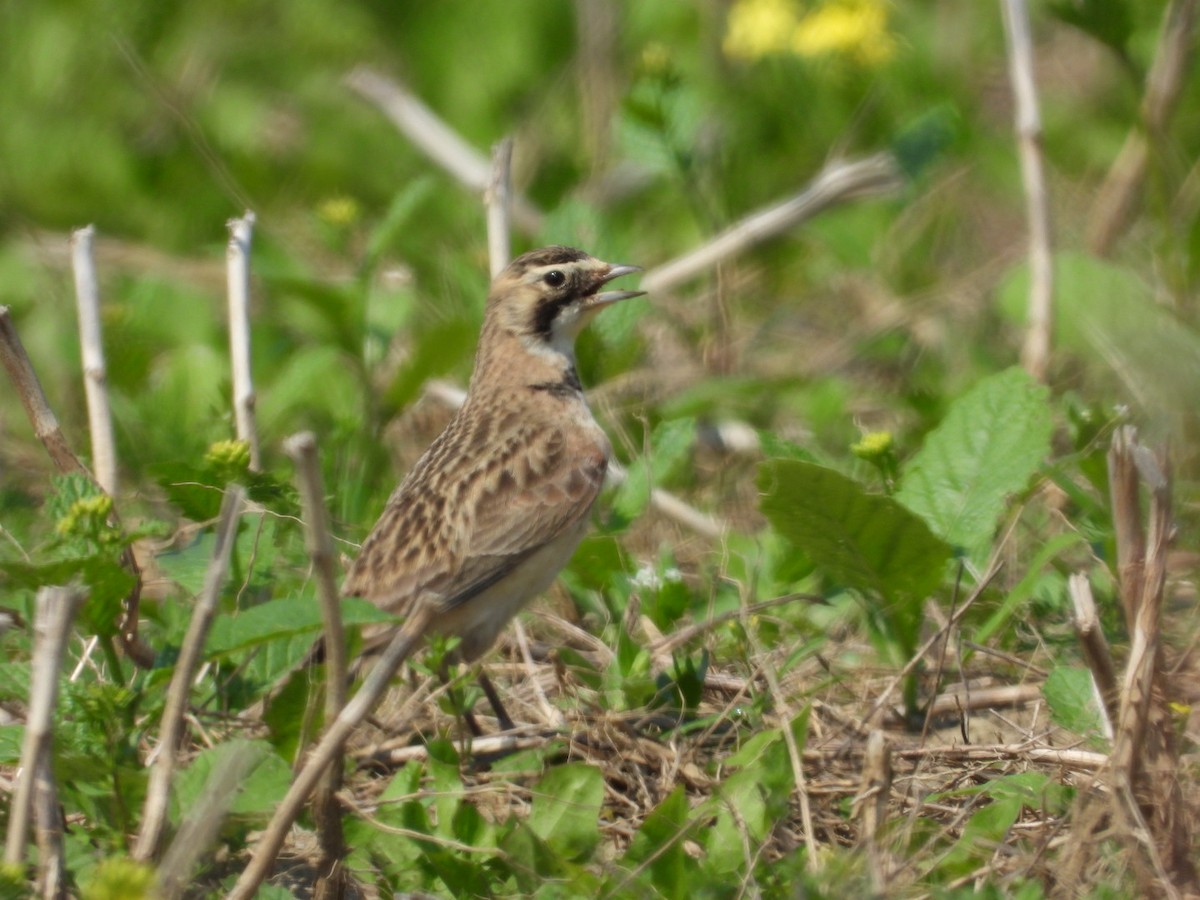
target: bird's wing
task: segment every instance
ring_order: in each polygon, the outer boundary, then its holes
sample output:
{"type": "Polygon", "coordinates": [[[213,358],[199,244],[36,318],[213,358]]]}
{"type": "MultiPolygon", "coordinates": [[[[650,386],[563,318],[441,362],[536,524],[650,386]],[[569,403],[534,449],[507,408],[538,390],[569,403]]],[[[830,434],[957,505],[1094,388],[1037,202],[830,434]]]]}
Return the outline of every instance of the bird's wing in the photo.
{"type": "Polygon", "coordinates": [[[366,597],[391,612],[406,614],[417,597],[427,597],[445,610],[466,601],[510,573],[519,563],[586,517],[602,485],[607,463],[606,455],[599,447],[574,448],[561,432],[550,432],[543,440],[517,443],[515,453],[493,455],[477,466],[461,469],[462,478],[452,480],[421,477],[420,466],[392,497],[345,580],[342,594],[366,597]]]}
{"type": "Polygon", "coordinates": [[[581,441],[571,441],[561,432],[555,431],[527,444],[522,453],[496,467],[486,480],[475,513],[468,546],[468,556],[508,556],[539,548],[553,540],[588,514],[603,484],[607,466],[607,455],[601,448],[581,441]]]}

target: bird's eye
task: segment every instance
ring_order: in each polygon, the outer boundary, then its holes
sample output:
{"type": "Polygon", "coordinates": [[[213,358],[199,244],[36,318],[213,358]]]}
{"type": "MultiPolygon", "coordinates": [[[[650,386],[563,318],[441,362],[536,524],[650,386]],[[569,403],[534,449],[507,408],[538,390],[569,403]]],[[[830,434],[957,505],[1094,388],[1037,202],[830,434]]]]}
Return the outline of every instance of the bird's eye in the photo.
{"type": "Polygon", "coordinates": [[[560,287],[566,283],[566,276],[561,270],[552,270],[545,275],[543,280],[550,286],[556,288],[560,287]]]}

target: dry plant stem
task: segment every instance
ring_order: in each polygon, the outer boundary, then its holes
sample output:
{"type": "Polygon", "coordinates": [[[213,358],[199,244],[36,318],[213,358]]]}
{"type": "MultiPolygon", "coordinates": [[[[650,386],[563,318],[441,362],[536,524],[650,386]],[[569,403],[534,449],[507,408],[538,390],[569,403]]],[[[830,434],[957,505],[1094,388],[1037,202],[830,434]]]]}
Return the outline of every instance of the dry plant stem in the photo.
{"type": "Polygon", "coordinates": [[[95,229],[90,225],[74,232],[71,237],[72,263],[75,285],[85,389],[90,430],[93,468],[97,483],[111,496],[115,496],[117,489],[117,468],[113,427],[107,388],[106,368],[101,329],[99,288],[93,252],[95,229]]]}
{"type": "Polygon", "coordinates": [[[491,176],[484,197],[488,243],[490,276],[494,278],[504,269],[511,257],[511,238],[510,227],[512,202],[511,191],[511,169],[513,149],[512,137],[505,137],[493,147],[491,176]]]}
{"type": "Polygon", "coordinates": [[[42,587],[37,594],[34,626],[35,642],[32,664],[30,698],[22,745],[20,772],[10,806],[4,861],[6,865],[21,866],[24,861],[26,843],[35,794],[35,783],[41,771],[49,772],[53,724],[61,665],[74,618],[85,597],[82,589],[77,586],[62,587],[42,587]]]}
{"type": "Polygon", "coordinates": [[[43,900],[63,900],[67,897],[64,837],[65,825],[62,809],[59,803],[52,768],[52,753],[44,752],[39,761],[35,775],[34,800],[34,819],[39,862],[37,875],[36,892],[43,900]]]}
{"type": "Polygon", "coordinates": [[[893,777],[890,748],[882,731],[873,729],[868,739],[864,759],[861,790],[855,799],[855,804],[860,806],[861,827],[859,841],[866,850],[873,889],[877,895],[885,895],[888,882],[886,855],[880,844],[880,830],[886,821],[888,805],[893,777]]]}
{"type": "Polygon", "coordinates": [[[292,825],[325,769],[340,751],[349,735],[374,709],[388,688],[391,679],[423,639],[431,620],[431,609],[423,604],[404,624],[383,652],[358,692],[327,727],[326,731],[295,778],[292,784],[260,838],[250,862],[228,896],[229,900],[249,900],[269,873],[292,825]]]}
{"type": "Polygon", "coordinates": [[[944,625],[923,644],[905,666],[891,680],[863,718],[863,722],[871,722],[887,703],[891,695],[904,679],[920,662],[928,651],[939,642],[950,629],[954,627],[982,594],[998,573],[1000,568],[998,552],[1004,541],[998,547],[987,572],[983,576],[970,596],[948,619],[944,625]]]}
{"type": "Polygon", "coordinates": [[[761,670],[767,682],[773,701],[782,720],[782,733],[791,764],[796,795],[800,808],[805,844],[808,854],[808,864],[816,868],[821,867],[803,763],[803,756],[797,743],[793,728],[793,713],[779,682],[773,661],[764,651],[758,638],[757,631],[751,623],[747,605],[743,600],[742,608],[744,613],[742,623],[755,657],[762,660],[761,670]]]}
{"type": "MultiPolygon", "coordinates": [[[[323,620],[326,670],[325,721],[332,722],[345,706],[347,688],[345,639],[334,569],[335,556],[319,467],[316,439],[312,432],[303,432],[290,437],[283,446],[296,465],[296,479],[301,497],[307,548],[316,579],[323,620]]],[[[314,894],[318,899],[342,897],[345,889],[344,870],[340,863],[346,849],[338,794],[342,786],[342,768],[340,752],[327,770],[314,796],[314,813],[321,853],[317,866],[318,880],[314,894]]]]}
{"type": "Polygon", "coordinates": [[[1090,250],[1101,257],[1110,255],[1117,241],[1128,229],[1135,215],[1149,166],[1152,146],[1160,140],[1178,104],[1189,66],[1198,8],[1198,0],[1174,0],[1167,9],[1140,109],[1141,122],[1128,136],[1093,204],[1087,243],[1090,250]]]}
{"type": "Polygon", "coordinates": [[[1042,146],[1042,130],[1033,71],[1033,53],[1028,11],[1025,0],[1000,0],[1008,45],[1009,71],[1015,97],[1015,122],[1029,229],[1030,294],[1029,299],[1029,324],[1022,352],[1022,363],[1028,373],[1040,381],[1045,380],[1051,345],[1053,286],[1053,262],[1050,239],[1049,208],[1045,180],[1042,146]]]}
{"type": "Polygon", "coordinates": [[[255,413],[256,395],[253,385],[251,364],[250,299],[250,255],[255,217],[253,212],[247,211],[243,217],[229,221],[230,238],[227,247],[228,305],[234,407],[238,439],[248,443],[250,451],[250,470],[261,471],[261,458],[255,413]]]}
{"type": "Polygon", "coordinates": [[[640,288],[652,294],[667,292],[713,269],[720,263],[776,236],[811,218],[827,208],[853,198],[885,195],[895,192],[903,182],[899,168],[891,153],[881,153],[855,162],[836,162],[828,164],[805,189],[791,198],[752,213],[701,246],[669,262],[648,271],[641,279],[640,288]]]}
{"type": "Polygon", "coordinates": [[[1137,469],[1133,457],[1137,441],[1137,431],[1135,427],[1127,425],[1117,428],[1107,457],[1109,484],[1117,552],[1118,577],[1122,607],[1127,627],[1132,633],[1137,617],[1137,603],[1141,591],[1145,550],[1145,538],[1141,518],[1137,469]]]}
{"type": "MultiPolygon", "coordinates": [[[[419,149],[469,190],[483,195],[490,181],[491,167],[485,157],[465,141],[401,83],[369,67],[358,67],[345,76],[344,83],[362,97],[380,109],[395,126],[419,149]]],[[[513,198],[513,221],[524,233],[533,234],[542,228],[543,214],[521,196],[513,198]]]]}
{"type": "MultiPolygon", "coordinates": [[[[38,439],[43,445],[55,466],[62,474],[79,474],[95,482],[91,473],[71,450],[63,434],[11,319],[8,306],[0,306],[0,360],[8,372],[38,439]]],[[[154,652],[139,640],[137,630],[141,575],[132,551],[126,549],[121,558],[122,565],[136,578],[134,587],[125,601],[119,633],[123,649],[140,666],[147,669],[153,665],[154,652]]]]}
{"type": "Polygon", "coordinates": [[[199,859],[213,844],[228,811],[243,785],[243,781],[259,759],[258,753],[247,741],[230,748],[222,758],[220,767],[214,768],[206,782],[196,806],[188,811],[175,837],[166,851],[157,872],[158,892],[155,896],[161,900],[173,900],[184,895],[199,859]]]}
{"type": "Polygon", "coordinates": [[[215,547],[169,684],[159,735],[158,754],[149,778],[140,831],[131,857],[139,861],[149,861],[156,855],[165,830],[171,783],[184,730],[184,720],[191,684],[228,572],[232,549],[245,498],[245,489],[232,484],[226,490],[217,524],[215,547]]]}
{"type": "Polygon", "coordinates": [[[78,473],[91,478],[91,474],[69,447],[13,324],[8,306],[0,306],[0,357],[19,395],[37,438],[43,445],[58,470],[63,473],[78,473]]]}
{"type": "MultiPolygon", "coordinates": [[[[712,539],[720,539],[729,529],[728,524],[721,519],[696,509],[671,493],[654,487],[650,495],[650,505],[658,512],[697,533],[712,539]]],[[[451,409],[457,409],[465,402],[466,392],[442,381],[432,381],[426,385],[426,394],[451,409]]],[[[613,459],[609,464],[607,472],[607,482],[612,485],[621,485],[627,477],[625,469],[613,459]]]]}
{"type": "Polygon", "coordinates": [[[1080,646],[1092,676],[1093,684],[1105,716],[1106,736],[1111,740],[1118,717],[1117,699],[1118,695],[1115,668],[1108,645],[1101,628],[1089,581],[1085,573],[1077,572],[1069,576],[1068,587],[1074,609],[1074,626],[1080,646]]]}

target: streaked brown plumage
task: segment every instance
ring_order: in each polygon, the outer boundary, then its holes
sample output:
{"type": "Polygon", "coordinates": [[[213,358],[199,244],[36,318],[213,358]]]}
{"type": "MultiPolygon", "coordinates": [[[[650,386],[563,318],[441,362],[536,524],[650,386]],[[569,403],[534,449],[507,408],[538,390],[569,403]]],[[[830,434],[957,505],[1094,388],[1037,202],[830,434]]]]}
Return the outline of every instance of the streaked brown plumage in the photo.
{"type": "MultiPolygon", "coordinates": [[[[575,367],[573,341],[593,314],[607,305],[643,292],[601,290],[607,282],[637,269],[604,263],[569,247],[549,247],[519,256],[496,278],[490,290],[473,373],[464,405],[394,492],[343,583],[343,595],[365,597],[387,611],[410,617],[423,608],[430,610],[426,631],[460,636],[459,658],[470,662],[484,653],[517,610],[551,583],[585,534],[591,509],[604,480],[611,445],[586,405],[575,367]]],[[[367,636],[374,643],[389,635],[367,636]]]]}

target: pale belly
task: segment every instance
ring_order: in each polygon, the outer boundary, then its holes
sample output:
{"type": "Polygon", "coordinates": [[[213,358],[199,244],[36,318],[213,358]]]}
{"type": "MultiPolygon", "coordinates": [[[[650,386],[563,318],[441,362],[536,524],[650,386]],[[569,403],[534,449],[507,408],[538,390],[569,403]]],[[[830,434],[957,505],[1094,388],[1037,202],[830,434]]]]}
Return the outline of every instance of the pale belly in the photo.
{"type": "Polygon", "coordinates": [[[571,557],[589,526],[589,516],[582,516],[576,525],[536,552],[502,580],[441,617],[433,630],[439,633],[462,637],[457,656],[465,662],[471,662],[487,651],[505,626],[525,604],[548,588],[571,557]]]}

